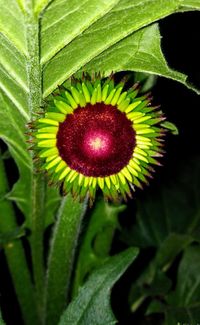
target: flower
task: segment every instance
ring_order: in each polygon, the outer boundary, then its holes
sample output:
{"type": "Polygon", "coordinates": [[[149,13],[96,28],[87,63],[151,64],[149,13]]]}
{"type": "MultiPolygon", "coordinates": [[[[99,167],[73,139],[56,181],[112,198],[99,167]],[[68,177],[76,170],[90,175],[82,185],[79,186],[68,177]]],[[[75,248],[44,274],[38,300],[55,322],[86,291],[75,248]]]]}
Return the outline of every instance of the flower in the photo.
{"type": "Polygon", "coordinates": [[[98,76],[91,78],[83,77],[83,79],[72,79],[70,86],[58,90],[53,100],[49,102],[45,116],[35,121],[36,127],[32,134],[35,140],[39,157],[45,161],[43,167],[51,176],[53,181],[63,182],[65,192],[71,192],[74,196],[83,199],[88,193],[92,202],[95,197],[96,189],[100,187],[105,197],[116,201],[121,196],[125,197],[130,196],[135,187],[142,187],[142,183],[147,183],[147,177],[151,177],[152,164],[159,164],[156,158],[162,156],[163,137],[165,130],[161,128],[160,123],[164,118],[162,111],[150,105],[150,99],[148,95],[138,96],[139,88],[135,85],[127,91],[124,90],[125,82],[120,82],[116,86],[112,77],[102,80],[98,76]]]}

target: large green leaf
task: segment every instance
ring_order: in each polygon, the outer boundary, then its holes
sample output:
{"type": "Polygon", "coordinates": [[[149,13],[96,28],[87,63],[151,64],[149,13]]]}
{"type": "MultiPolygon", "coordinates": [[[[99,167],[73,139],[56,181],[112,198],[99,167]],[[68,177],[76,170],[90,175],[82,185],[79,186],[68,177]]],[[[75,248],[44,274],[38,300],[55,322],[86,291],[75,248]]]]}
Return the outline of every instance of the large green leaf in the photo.
{"type": "Polygon", "coordinates": [[[59,325],[66,325],[71,324],[75,325],[82,324],[103,324],[101,325],[110,324],[115,324],[116,320],[111,310],[109,301],[111,288],[137,256],[138,254],[138,249],[134,248],[130,248],[130,249],[116,256],[110,257],[107,262],[93,273],[90,277],[86,283],[80,290],[77,296],[68,307],[61,318],[59,325]]]}
{"type": "Polygon", "coordinates": [[[96,57],[87,64],[84,68],[84,70],[89,71],[103,71],[105,75],[109,75],[113,71],[133,71],[144,72],[161,76],[172,79],[184,84],[188,87],[198,92],[198,90],[194,89],[191,85],[187,83],[187,76],[181,73],[174,71],[170,69],[166,62],[160,47],[161,39],[158,24],[154,24],[146,28],[144,28],[132,34],[116,44],[112,46],[106,51],[96,57]]]}
{"type": "Polygon", "coordinates": [[[75,0],[73,1],[53,1],[51,5],[47,9],[42,20],[42,33],[41,37],[42,41],[41,48],[41,61],[43,64],[53,57],[58,51],[68,44],[77,36],[90,26],[90,25],[103,16],[115,5],[120,1],[118,0],[112,0],[108,1],[104,0],[85,0],[80,2],[79,0],[75,0]]]}
{"type": "MultiPolygon", "coordinates": [[[[47,95],[71,75],[95,57],[122,39],[143,27],[180,9],[180,1],[171,0],[169,1],[159,1],[155,0],[151,1],[142,1],[138,0],[133,2],[129,0],[121,0],[110,12],[100,19],[85,31],[77,37],[69,44],[65,47],[50,61],[46,64],[44,72],[44,95],[47,95]],[[65,69],[62,68],[64,63],[65,69]]],[[[131,53],[129,48],[130,44],[125,48],[125,53],[131,53]]],[[[119,62],[116,54],[112,59],[119,62]]],[[[149,69],[151,69],[151,63],[149,63],[149,69]]],[[[138,69],[140,65],[140,62],[138,62],[138,69]]],[[[95,69],[95,64],[93,68],[95,69]]]]}

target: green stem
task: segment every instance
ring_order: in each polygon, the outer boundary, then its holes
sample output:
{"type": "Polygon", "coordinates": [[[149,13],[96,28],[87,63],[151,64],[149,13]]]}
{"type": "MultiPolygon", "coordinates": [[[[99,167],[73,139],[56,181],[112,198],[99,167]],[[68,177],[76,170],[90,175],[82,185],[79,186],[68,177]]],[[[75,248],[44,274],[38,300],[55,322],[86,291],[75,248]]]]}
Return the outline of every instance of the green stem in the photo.
{"type": "MultiPolygon", "coordinates": [[[[25,324],[29,325],[38,324],[38,319],[36,309],[34,292],[32,286],[31,279],[26,260],[23,247],[21,242],[18,238],[18,240],[13,240],[6,244],[4,248],[7,261],[10,272],[21,309],[25,324]]],[[[4,233],[13,231],[17,226],[15,219],[14,209],[13,211],[12,203],[5,198],[5,196],[9,190],[5,171],[3,162],[0,157],[0,231],[4,233]]]]}
{"type": "MultiPolygon", "coordinates": [[[[32,175],[31,202],[31,214],[30,218],[32,222],[31,247],[32,260],[34,281],[35,283],[37,306],[41,321],[42,320],[44,295],[44,259],[43,252],[44,218],[45,185],[43,176],[34,171],[32,175]]],[[[31,118],[35,119],[34,113],[35,113],[41,110],[42,94],[41,69],[40,62],[40,35],[39,17],[34,14],[32,1],[26,1],[26,12],[25,16],[27,29],[26,32],[28,56],[27,65],[27,71],[29,86],[29,109],[31,118]]]]}
{"type": "Polygon", "coordinates": [[[69,296],[70,284],[73,268],[76,250],[81,230],[82,222],[87,206],[87,202],[81,203],[75,202],[72,197],[69,195],[63,199],[59,210],[55,226],[51,243],[51,247],[49,256],[46,282],[45,299],[45,323],[54,325],[58,323],[59,318],[67,303],[69,296]]]}
{"type": "Polygon", "coordinates": [[[36,298],[39,316],[42,322],[43,315],[44,289],[44,267],[43,244],[43,240],[44,222],[43,218],[44,212],[43,214],[44,206],[44,192],[45,194],[44,187],[43,176],[39,174],[37,175],[33,175],[32,182],[32,206],[31,217],[32,221],[31,248],[32,258],[33,272],[36,294],[36,298]]]}

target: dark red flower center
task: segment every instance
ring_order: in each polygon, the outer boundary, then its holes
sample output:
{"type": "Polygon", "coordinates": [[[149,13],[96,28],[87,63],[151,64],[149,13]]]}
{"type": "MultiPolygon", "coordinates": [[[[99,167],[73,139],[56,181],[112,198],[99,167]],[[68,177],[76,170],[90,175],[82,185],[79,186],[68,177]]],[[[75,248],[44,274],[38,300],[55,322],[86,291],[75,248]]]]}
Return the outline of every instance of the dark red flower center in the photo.
{"type": "Polygon", "coordinates": [[[57,145],[60,155],[70,168],[75,170],[86,176],[103,177],[118,173],[121,169],[127,165],[133,153],[135,145],[135,133],[132,127],[131,121],[127,118],[125,113],[120,112],[116,107],[102,103],[99,103],[94,105],[88,104],[85,108],[78,107],[73,113],[68,115],[63,123],[60,123],[57,135],[57,145]]]}

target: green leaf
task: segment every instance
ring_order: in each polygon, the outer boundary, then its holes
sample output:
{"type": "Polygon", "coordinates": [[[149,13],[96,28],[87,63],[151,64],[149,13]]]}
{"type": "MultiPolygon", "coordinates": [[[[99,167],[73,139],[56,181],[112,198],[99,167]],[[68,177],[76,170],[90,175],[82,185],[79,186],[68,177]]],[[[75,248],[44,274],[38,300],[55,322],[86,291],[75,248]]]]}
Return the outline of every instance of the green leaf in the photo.
{"type": "Polygon", "coordinates": [[[116,256],[110,257],[107,262],[93,273],[90,277],[86,283],[80,290],[77,296],[68,307],[62,316],[59,325],[64,325],[71,324],[75,325],[82,324],[115,324],[116,320],[111,310],[109,301],[111,288],[137,256],[138,254],[138,249],[134,248],[130,248],[130,249],[116,256]]]}
{"type": "Polygon", "coordinates": [[[161,123],[161,126],[169,130],[170,130],[173,135],[178,135],[179,133],[178,129],[174,123],[168,121],[164,121],[166,122],[161,123]]]}
{"type": "Polygon", "coordinates": [[[187,324],[192,325],[197,325],[199,324],[200,316],[200,304],[197,304],[197,306],[184,308],[173,308],[171,309],[169,308],[167,313],[166,314],[165,325],[170,325],[174,324],[179,325],[187,324]]]}
{"type": "MultiPolygon", "coordinates": [[[[186,248],[193,240],[193,238],[189,236],[176,234],[168,234],[170,235],[166,238],[158,249],[155,256],[147,266],[136,281],[133,284],[130,291],[129,299],[131,307],[132,312],[136,311],[146,298],[150,296],[154,299],[158,296],[165,297],[171,287],[171,281],[166,274],[166,272],[170,267],[172,263],[178,254],[186,248]]],[[[148,311],[150,315],[151,306],[150,304],[148,311]]],[[[154,308],[154,303],[156,303],[156,300],[152,300],[153,306],[154,308]]]]}
{"type": "Polygon", "coordinates": [[[118,205],[110,204],[106,203],[102,197],[95,201],[95,205],[90,214],[90,219],[85,236],[83,234],[83,239],[80,248],[76,266],[75,271],[75,276],[73,288],[73,295],[77,293],[79,287],[82,286],[85,280],[96,267],[100,265],[106,260],[109,255],[112,242],[113,238],[116,228],[119,228],[118,219],[117,219],[120,212],[121,212],[125,209],[125,205],[118,205]]]}
{"type": "Polygon", "coordinates": [[[200,10],[200,4],[199,0],[181,0],[181,6],[183,9],[184,10],[190,10],[194,9],[193,10],[195,9],[200,10]]]}
{"type": "Polygon", "coordinates": [[[8,145],[10,153],[15,160],[18,166],[20,175],[20,179],[14,186],[11,192],[7,194],[7,198],[16,202],[24,214],[27,218],[27,224],[29,227],[31,223],[29,218],[31,194],[30,195],[31,179],[31,175],[32,163],[31,158],[29,154],[25,140],[25,125],[26,121],[10,100],[8,100],[5,96],[0,94],[0,136],[5,142],[8,145]]]}
{"type": "Polygon", "coordinates": [[[22,227],[17,227],[13,230],[5,233],[0,233],[0,247],[13,241],[13,240],[21,238],[21,237],[25,236],[25,229],[22,227]]]}
{"type": "Polygon", "coordinates": [[[143,72],[156,75],[161,76],[175,80],[185,85],[189,88],[197,92],[199,91],[187,83],[187,76],[181,73],[175,71],[169,68],[161,50],[161,36],[160,36],[158,24],[154,24],[142,29],[132,34],[116,44],[112,46],[106,51],[96,57],[83,68],[87,71],[104,71],[105,75],[109,75],[113,71],[132,71],[143,72]]]}
{"type": "Polygon", "coordinates": [[[9,4],[6,0],[1,0],[0,4],[1,6],[0,27],[0,29],[3,35],[12,42],[17,49],[24,54],[27,54],[26,39],[25,29],[24,22],[24,16],[21,10],[17,1],[13,0],[9,0],[9,4]]]}
{"type": "Polygon", "coordinates": [[[58,1],[54,1],[47,9],[42,20],[42,33],[41,56],[41,60],[42,64],[46,63],[50,59],[60,50],[65,46],[71,42],[75,37],[79,35],[85,30],[92,24],[103,16],[115,6],[120,0],[112,0],[108,1],[102,0],[85,0],[80,2],[79,0],[75,0],[68,2],[58,1]]]}
{"type": "MultiPolygon", "coordinates": [[[[142,1],[138,0],[133,3],[128,0],[121,0],[110,12],[100,19],[85,31],[74,39],[47,63],[44,70],[44,96],[46,96],[60,84],[66,80],[67,78],[104,51],[105,56],[107,56],[107,49],[109,56],[110,47],[123,39],[126,41],[126,36],[130,35],[134,32],[149,24],[170,14],[177,11],[180,7],[180,1],[171,0],[169,1],[164,0],[161,2],[157,0],[147,1],[142,1]],[[62,69],[64,65],[66,69],[62,69]]],[[[146,68],[150,73],[152,68],[147,65],[148,61],[146,61],[146,66],[139,67],[141,63],[138,59],[138,64],[134,66],[134,70],[139,71],[146,71],[146,68]]],[[[168,77],[184,81],[185,77],[174,72],[170,72],[168,77]]],[[[130,43],[127,44],[123,50],[123,58],[125,53],[131,53],[129,50],[130,43]]],[[[156,62],[159,62],[160,58],[160,49],[157,50],[156,57],[156,62]]],[[[148,49],[154,46],[151,45],[152,37],[146,45],[148,49]]],[[[116,55],[113,59],[114,61],[119,62],[116,55]]],[[[96,69],[95,64],[92,69],[96,69]]],[[[122,70],[125,68],[119,68],[122,70]]]]}
{"type": "Polygon", "coordinates": [[[176,287],[174,291],[168,297],[168,302],[170,306],[166,310],[166,325],[179,323],[184,323],[197,324],[200,319],[200,275],[199,271],[200,267],[200,245],[195,245],[187,248],[185,251],[178,270],[178,279],[176,287]]]}
{"type": "Polygon", "coordinates": [[[172,301],[174,306],[185,307],[196,305],[198,302],[200,305],[200,275],[199,271],[200,267],[200,245],[195,245],[187,248],[184,253],[182,260],[179,267],[178,274],[178,278],[177,285],[175,291],[169,299],[172,301]]]}
{"type": "Polygon", "coordinates": [[[166,308],[165,304],[158,300],[152,300],[149,305],[145,314],[145,315],[149,316],[147,315],[159,313],[163,313],[165,312],[165,308],[166,308]]]}
{"type": "Polygon", "coordinates": [[[2,68],[9,72],[10,75],[13,79],[17,81],[17,82],[25,92],[29,91],[27,86],[28,82],[26,70],[26,60],[24,55],[16,49],[16,47],[2,34],[0,34],[1,47],[0,48],[0,57],[2,68]]]}
{"type": "Polygon", "coordinates": [[[172,262],[178,254],[188,246],[193,240],[192,236],[188,235],[176,234],[172,234],[172,233],[168,235],[168,236],[163,242],[158,250],[155,258],[155,262],[158,267],[162,268],[162,270],[166,271],[169,267],[172,262]]]}
{"type": "Polygon", "coordinates": [[[134,75],[134,81],[135,83],[139,82],[140,84],[140,92],[143,93],[147,93],[147,92],[152,90],[152,89],[155,85],[157,81],[157,76],[155,75],[142,72],[135,72],[134,75]]]}

